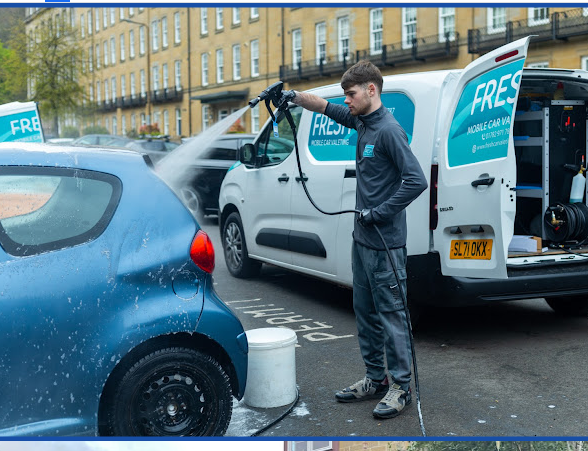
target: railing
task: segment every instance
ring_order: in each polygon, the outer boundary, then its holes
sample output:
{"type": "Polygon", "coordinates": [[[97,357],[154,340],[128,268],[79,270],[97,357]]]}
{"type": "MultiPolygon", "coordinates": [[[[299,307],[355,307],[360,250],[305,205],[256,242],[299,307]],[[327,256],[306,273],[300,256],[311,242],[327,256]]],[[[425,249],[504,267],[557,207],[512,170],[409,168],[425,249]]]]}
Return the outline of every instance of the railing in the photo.
{"type": "Polygon", "coordinates": [[[108,111],[112,111],[116,109],[117,108],[116,103],[111,101],[112,100],[107,100],[103,101],[98,105],[98,109],[105,112],[108,111]]]}
{"type": "Polygon", "coordinates": [[[568,11],[552,13],[545,23],[533,24],[533,19],[528,19],[508,22],[502,27],[498,29],[491,27],[472,29],[468,30],[468,53],[485,53],[498,47],[529,35],[533,35],[533,42],[541,42],[565,39],[569,37],[588,34],[588,8],[577,8],[568,11]]]}
{"type": "Polygon", "coordinates": [[[340,75],[359,60],[368,60],[378,67],[392,66],[403,63],[443,57],[456,57],[458,53],[459,34],[448,34],[440,39],[438,35],[413,39],[412,45],[407,46],[400,43],[383,45],[380,52],[375,53],[370,49],[356,51],[354,55],[345,54],[345,55],[327,57],[320,60],[315,59],[301,62],[296,65],[290,65],[280,66],[280,79],[289,82],[340,75]]]}
{"type": "Polygon", "coordinates": [[[177,101],[181,100],[183,96],[183,92],[181,87],[170,87],[172,88],[167,88],[151,92],[151,99],[153,103],[161,103],[168,102],[177,101]]]}

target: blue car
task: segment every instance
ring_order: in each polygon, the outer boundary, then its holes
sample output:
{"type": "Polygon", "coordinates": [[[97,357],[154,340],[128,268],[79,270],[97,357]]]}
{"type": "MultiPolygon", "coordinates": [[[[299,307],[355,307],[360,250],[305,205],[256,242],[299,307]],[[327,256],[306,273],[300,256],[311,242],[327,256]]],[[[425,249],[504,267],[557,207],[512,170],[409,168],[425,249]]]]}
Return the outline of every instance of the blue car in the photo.
{"type": "Polygon", "coordinates": [[[172,190],[154,173],[150,160],[135,151],[63,147],[24,143],[2,143],[0,153],[0,435],[105,435],[124,436],[223,435],[230,421],[233,396],[241,400],[246,384],[248,343],[242,325],[230,309],[220,300],[213,287],[214,250],[209,238],[172,190]]]}

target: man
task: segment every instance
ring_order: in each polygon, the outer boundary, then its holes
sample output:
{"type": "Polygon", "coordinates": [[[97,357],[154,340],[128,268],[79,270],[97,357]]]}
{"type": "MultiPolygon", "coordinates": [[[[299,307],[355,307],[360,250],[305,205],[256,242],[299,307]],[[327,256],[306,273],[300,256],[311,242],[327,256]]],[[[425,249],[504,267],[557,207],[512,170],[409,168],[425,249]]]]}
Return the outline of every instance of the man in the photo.
{"type": "Polygon", "coordinates": [[[331,103],[313,94],[290,91],[284,93],[285,99],[312,111],[324,114],[342,125],[357,130],[356,167],[357,180],[356,209],[361,211],[354,226],[352,263],[353,273],[353,302],[358,332],[359,345],[366,368],[366,375],[363,379],[335,393],[336,399],[341,402],[351,402],[382,398],[373,411],[376,418],[390,418],[399,414],[411,401],[410,381],[411,377],[411,346],[399,284],[406,294],[406,221],[405,208],[427,188],[427,183],[419,163],[409,147],[406,134],[394,117],[381,102],[383,79],[379,69],[368,61],[360,61],[345,72],[341,80],[346,106],[331,103]],[[383,244],[373,225],[379,228],[393,256],[400,280],[397,280],[383,244]],[[384,363],[384,350],[386,358],[389,376],[384,363]]]}

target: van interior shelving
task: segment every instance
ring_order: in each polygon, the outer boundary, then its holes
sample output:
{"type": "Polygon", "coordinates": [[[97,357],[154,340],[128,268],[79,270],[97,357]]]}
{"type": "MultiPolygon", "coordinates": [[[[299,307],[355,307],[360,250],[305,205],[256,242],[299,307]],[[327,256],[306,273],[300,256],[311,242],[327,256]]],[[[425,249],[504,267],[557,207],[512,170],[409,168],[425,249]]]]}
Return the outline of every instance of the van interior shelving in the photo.
{"type": "MultiPolygon", "coordinates": [[[[550,208],[562,204],[569,204],[572,179],[578,172],[582,163],[586,161],[587,145],[587,124],[588,84],[586,80],[572,78],[571,71],[553,69],[546,75],[544,70],[542,75],[524,74],[521,83],[521,88],[514,118],[513,132],[517,169],[515,235],[537,236],[541,238],[541,245],[545,252],[528,253],[524,255],[535,255],[558,254],[568,252],[555,247],[565,248],[576,253],[588,252],[588,239],[581,239],[559,242],[554,235],[557,226],[551,225],[544,219],[552,217],[550,208]]],[[[509,257],[518,257],[521,253],[509,252],[509,257]]],[[[584,198],[582,202],[586,206],[586,188],[584,188],[584,198]]]]}

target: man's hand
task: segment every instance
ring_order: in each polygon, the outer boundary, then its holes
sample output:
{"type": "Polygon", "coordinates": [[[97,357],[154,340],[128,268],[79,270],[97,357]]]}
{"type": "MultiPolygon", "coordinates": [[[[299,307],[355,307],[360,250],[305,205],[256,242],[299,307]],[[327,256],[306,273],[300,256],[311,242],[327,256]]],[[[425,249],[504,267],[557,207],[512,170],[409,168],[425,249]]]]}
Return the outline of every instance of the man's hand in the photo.
{"type": "Polygon", "coordinates": [[[279,110],[283,110],[287,109],[288,105],[288,103],[292,101],[296,96],[296,92],[293,90],[287,90],[281,92],[281,96],[275,104],[275,105],[279,110]]]}
{"type": "Polygon", "coordinates": [[[359,214],[357,220],[359,224],[365,227],[372,225],[375,221],[372,214],[372,210],[370,209],[363,209],[359,214]]]}

